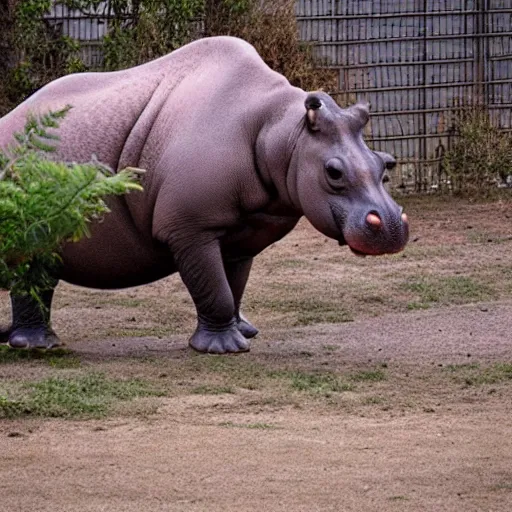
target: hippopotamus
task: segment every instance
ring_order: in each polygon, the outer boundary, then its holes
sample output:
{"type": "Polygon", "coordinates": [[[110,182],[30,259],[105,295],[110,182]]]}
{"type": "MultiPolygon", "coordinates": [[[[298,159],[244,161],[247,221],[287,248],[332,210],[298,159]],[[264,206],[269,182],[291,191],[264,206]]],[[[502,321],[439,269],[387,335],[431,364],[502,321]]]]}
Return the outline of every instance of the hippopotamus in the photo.
{"type": "MultiPolygon", "coordinates": [[[[60,141],[55,158],[71,162],[88,162],[93,157],[117,171],[129,166],[145,169],[143,191],[109,199],[110,213],[92,226],[91,237],[62,247],[62,265],[55,278],[86,287],[113,289],[142,285],[178,272],[193,299],[197,312],[197,327],[189,341],[190,346],[203,353],[246,352],[258,331],[239,311],[254,256],[289,233],[304,215],[317,230],[360,255],[378,255],[402,251],[408,239],[408,217],[385,190],[383,179],[396,162],[390,154],[370,150],[363,140],[363,129],[369,120],[369,106],[363,102],[341,109],[326,92],[307,92],[291,85],[285,77],[269,68],[249,43],[229,36],[200,39],[154,61],[124,71],[74,74],[52,81],[0,120],[0,148],[12,144],[14,132],[21,131],[29,114],[38,115],[72,106],[58,130],[60,141]]],[[[4,339],[14,348],[52,348],[61,344],[50,323],[52,288],[42,294],[43,307],[29,295],[11,294],[12,324],[4,333],[4,339]]]]}

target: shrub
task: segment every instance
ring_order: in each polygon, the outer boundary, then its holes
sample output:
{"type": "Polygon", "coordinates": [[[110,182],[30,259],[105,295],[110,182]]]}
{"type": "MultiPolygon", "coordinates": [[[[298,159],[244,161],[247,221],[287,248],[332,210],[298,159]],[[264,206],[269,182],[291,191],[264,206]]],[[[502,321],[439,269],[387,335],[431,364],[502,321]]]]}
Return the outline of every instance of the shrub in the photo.
{"type": "Polygon", "coordinates": [[[4,90],[8,99],[15,104],[21,102],[42,86],[54,79],[65,74],[84,70],[83,64],[78,57],[79,43],[61,34],[59,28],[48,23],[43,17],[51,9],[52,0],[23,0],[14,3],[8,39],[7,43],[12,54],[10,67],[5,80],[4,90]]]}
{"type": "Polygon", "coordinates": [[[286,76],[292,84],[306,90],[333,90],[337,88],[337,72],[319,68],[313,57],[311,45],[302,42],[299,37],[295,13],[295,0],[275,0],[271,2],[266,2],[255,0],[207,0],[205,14],[205,32],[207,36],[220,35],[231,35],[244,39],[253,45],[266,63],[273,69],[286,76]]]}
{"type": "Polygon", "coordinates": [[[506,184],[512,173],[512,134],[501,131],[492,122],[487,110],[480,106],[476,106],[459,110],[455,115],[453,127],[454,138],[444,156],[443,166],[451,179],[454,191],[466,196],[488,196],[497,192],[499,184],[506,184]]]}
{"type": "MultiPolygon", "coordinates": [[[[203,11],[203,0],[142,0],[131,2],[125,0],[111,3],[113,17],[109,22],[109,31],[103,42],[104,66],[106,70],[115,70],[129,67],[143,63],[168,53],[191,41],[196,34],[197,22],[203,11]]],[[[78,0],[80,4],[90,6],[95,1],[78,0]]]]}

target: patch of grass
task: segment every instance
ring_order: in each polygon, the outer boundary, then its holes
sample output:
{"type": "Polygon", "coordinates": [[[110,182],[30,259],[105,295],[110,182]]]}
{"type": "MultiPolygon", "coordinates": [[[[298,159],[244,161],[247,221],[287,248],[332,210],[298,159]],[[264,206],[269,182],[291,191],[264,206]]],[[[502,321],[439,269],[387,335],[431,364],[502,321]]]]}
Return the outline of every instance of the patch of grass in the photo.
{"type": "Polygon", "coordinates": [[[477,243],[477,244],[493,242],[495,241],[495,237],[489,235],[489,233],[482,232],[478,231],[471,231],[467,233],[467,240],[471,243],[477,243]]]}
{"type": "Polygon", "coordinates": [[[210,385],[202,385],[194,388],[190,391],[194,394],[205,395],[235,394],[235,390],[232,387],[219,385],[218,386],[210,385]]]}
{"type": "Polygon", "coordinates": [[[6,345],[0,345],[0,364],[16,363],[22,361],[45,361],[51,366],[58,368],[75,368],[80,365],[80,361],[69,350],[60,348],[49,350],[35,350],[13,349],[6,345]]]}
{"type": "Polygon", "coordinates": [[[378,396],[367,396],[362,400],[362,404],[365,405],[380,405],[384,403],[385,401],[384,397],[378,396]]]}
{"type": "Polygon", "coordinates": [[[503,483],[499,483],[491,487],[491,490],[496,491],[501,491],[505,490],[506,491],[512,491],[512,483],[504,482],[503,483]]]}
{"type": "Polygon", "coordinates": [[[354,373],[349,376],[350,380],[357,382],[377,382],[382,381],[386,379],[386,375],[384,371],[380,369],[376,369],[374,370],[367,370],[361,371],[354,373]]]}
{"type": "Polygon", "coordinates": [[[497,363],[485,369],[475,376],[475,383],[480,384],[494,384],[498,383],[512,380],[512,363],[497,363]]]}
{"type": "Polygon", "coordinates": [[[494,296],[491,288],[487,285],[479,283],[470,277],[462,276],[437,277],[429,276],[403,284],[404,289],[417,295],[417,299],[408,304],[408,309],[420,309],[427,308],[432,304],[459,304],[490,299],[494,296]]]}
{"type": "Polygon", "coordinates": [[[10,418],[18,416],[25,412],[25,406],[23,402],[15,399],[11,399],[4,395],[0,395],[0,418],[10,418]]]}
{"type": "Polygon", "coordinates": [[[98,298],[96,304],[102,306],[110,306],[108,307],[116,306],[128,308],[135,308],[142,307],[147,305],[147,300],[137,298],[127,297],[119,297],[105,296],[107,297],[98,298]]]}
{"type": "Polygon", "coordinates": [[[81,366],[81,362],[79,358],[71,355],[63,357],[53,356],[55,355],[50,355],[47,360],[49,366],[59,369],[63,369],[78,368],[81,366]]]}
{"type": "Polygon", "coordinates": [[[281,314],[291,314],[291,325],[296,326],[302,326],[323,323],[337,323],[353,321],[353,317],[351,313],[340,306],[340,302],[335,296],[329,300],[319,299],[316,295],[304,296],[304,289],[291,285],[282,285],[275,290],[275,296],[271,297],[259,298],[255,297],[250,302],[250,309],[260,312],[263,311],[269,311],[272,315],[281,314]]]}
{"type": "Polygon", "coordinates": [[[138,379],[122,380],[110,379],[98,372],[86,375],[64,378],[51,377],[37,382],[27,383],[16,390],[14,398],[3,397],[0,401],[0,417],[10,417],[24,415],[47,417],[100,417],[105,415],[117,401],[128,401],[136,398],[150,396],[161,396],[162,392],[155,389],[147,383],[138,379]]]}
{"type": "Polygon", "coordinates": [[[13,349],[6,345],[0,345],[0,364],[16,363],[20,361],[27,360],[39,359],[43,358],[44,352],[36,351],[21,350],[17,350],[13,349]]]}
{"type": "Polygon", "coordinates": [[[291,259],[279,259],[281,260],[276,260],[274,264],[276,268],[301,268],[309,266],[309,263],[303,260],[291,259]]]}
{"type": "Polygon", "coordinates": [[[494,384],[510,381],[512,381],[512,363],[497,363],[487,367],[482,368],[479,364],[473,363],[471,364],[449,365],[443,368],[443,370],[450,373],[455,381],[464,383],[465,385],[472,386],[494,384]]]}
{"type": "Polygon", "coordinates": [[[294,326],[302,326],[325,323],[337,323],[350,322],[354,320],[352,315],[348,312],[344,310],[338,310],[327,309],[325,310],[300,310],[297,314],[294,324],[294,326]]]}
{"type": "Polygon", "coordinates": [[[412,302],[407,304],[407,309],[411,311],[418,310],[425,310],[430,308],[431,307],[429,303],[422,303],[416,302],[412,302]]]}
{"type": "Polygon", "coordinates": [[[288,376],[292,390],[305,391],[313,393],[325,393],[351,391],[354,387],[349,383],[344,381],[338,376],[330,372],[318,373],[310,373],[298,371],[289,372],[288,376]]]}
{"type": "Polygon", "coordinates": [[[240,424],[234,423],[229,421],[227,422],[223,422],[218,425],[223,427],[238,428],[243,428],[257,430],[273,430],[279,428],[274,425],[266,423],[258,423],[240,424]]]}

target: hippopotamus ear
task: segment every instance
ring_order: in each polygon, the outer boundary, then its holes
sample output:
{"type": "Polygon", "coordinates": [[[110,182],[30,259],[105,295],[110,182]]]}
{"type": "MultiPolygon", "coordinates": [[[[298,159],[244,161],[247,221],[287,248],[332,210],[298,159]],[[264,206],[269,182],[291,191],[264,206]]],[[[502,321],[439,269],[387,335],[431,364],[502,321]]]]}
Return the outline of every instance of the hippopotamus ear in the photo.
{"type": "Polygon", "coordinates": [[[353,105],[347,109],[354,118],[358,125],[362,128],[368,123],[370,118],[370,114],[369,110],[370,106],[368,102],[360,102],[354,105],[353,105]]]}
{"type": "Polygon", "coordinates": [[[309,93],[305,101],[306,113],[306,120],[309,130],[316,131],[320,130],[320,124],[319,122],[322,115],[322,109],[326,110],[325,109],[325,105],[319,95],[315,93],[309,93]]]}
{"type": "Polygon", "coordinates": [[[387,153],[378,151],[375,151],[375,155],[376,153],[383,161],[387,170],[390,170],[396,167],[397,163],[394,157],[391,155],[387,153]]]}

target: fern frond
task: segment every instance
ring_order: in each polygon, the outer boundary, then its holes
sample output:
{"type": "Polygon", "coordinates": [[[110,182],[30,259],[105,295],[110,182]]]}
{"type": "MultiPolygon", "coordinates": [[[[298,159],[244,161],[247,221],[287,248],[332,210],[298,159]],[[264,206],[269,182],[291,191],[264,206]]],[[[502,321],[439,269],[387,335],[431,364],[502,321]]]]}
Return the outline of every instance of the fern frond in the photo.
{"type": "Polygon", "coordinates": [[[143,190],[138,181],[143,171],[132,168],[113,174],[112,170],[93,158],[89,163],[71,164],[47,159],[47,154],[55,151],[56,147],[52,143],[59,138],[47,130],[59,128],[59,122],[67,113],[71,106],[64,109],[28,119],[24,131],[14,135],[19,146],[11,147],[4,153],[0,152],[0,288],[15,290],[19,293],[33,293],[42,291],[53,282],[52,270],[60,261],[59,253],[64,243],[77,241],[90,234],[89,224],[109,212],[105,199],[109,195],[121,195],[129,192],[143,190]]]}

